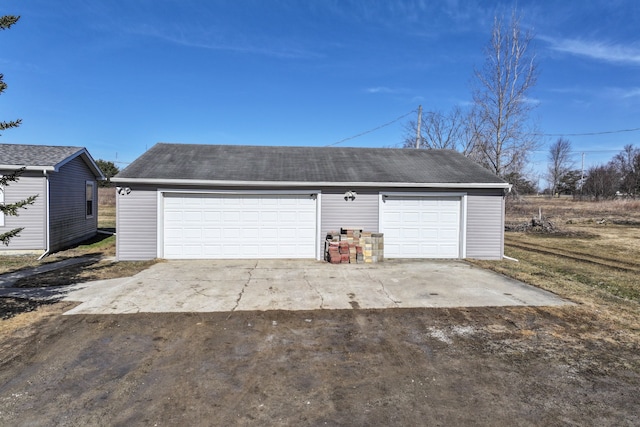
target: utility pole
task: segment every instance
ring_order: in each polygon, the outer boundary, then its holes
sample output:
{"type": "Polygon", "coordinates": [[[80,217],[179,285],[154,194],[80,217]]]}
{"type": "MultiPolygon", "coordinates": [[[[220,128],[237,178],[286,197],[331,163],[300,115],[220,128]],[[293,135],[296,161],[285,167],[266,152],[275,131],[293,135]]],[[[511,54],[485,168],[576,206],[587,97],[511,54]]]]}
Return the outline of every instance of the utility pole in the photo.
{"type": "Polygon", "coordinates": [[[581,173],[580,186],[580,199],[582,200],[583,193],[584,177],[584,165],[585,153],[583,152],[581,157],[582,157],[581,173]]]}
{"type": "Polygon", "coordinates": [[[419,105],[418,110],[417,128],[416,135],[416,147],[414,148],[418,149],[420,148],[421,136],[421,125],[422,111],[422,107],[423,106],[419,105]]]}

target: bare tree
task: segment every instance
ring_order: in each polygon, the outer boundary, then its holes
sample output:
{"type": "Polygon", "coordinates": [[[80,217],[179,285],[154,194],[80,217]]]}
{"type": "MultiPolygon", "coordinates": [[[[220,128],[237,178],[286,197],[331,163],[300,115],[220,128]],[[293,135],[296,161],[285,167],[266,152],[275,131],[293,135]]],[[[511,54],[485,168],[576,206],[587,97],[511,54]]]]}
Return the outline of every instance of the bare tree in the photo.
{"type": "MultiPolygon", "coordinates": [[[[458,151],[466,155],[470,150],[470,140],[466,131],[466,119],[465,114],[460,107],[455,106],[450,112],[445,114],[439,111],[430,111],[422,113],[420,130],[420,139],[419,148],[428,149],[449,149],[458,151]]],[[[416,148],[417,121],[410,121],[405,127],[404,148],[416,148]]]]}
{"type": "Polygon", "coordinates": [[[571,142],[567,139],[561,137],[554,142],[550,147],[548,157],[549,162],[547,174],[552,196],[558,192],[558,187],[563,176],[573,168],[573,162],[571,158],[571,142]]]}
{"type": "Polygon", "coordinates": [[[530,46],[533,39],[532,33],[521,31],[519,16],[514,11],[509,22],[505,24],[501,18],[495,16],[491,39],[485,50],[486,58],[483,68],[474,72],[474,82],[473,87],[475,147],[478,151],[481,163],[501,178],[512,172],[521,172],[530,154],[538,145],[538,140],[534,126],[530,125],[529,114],[535,106],[526,96],[536,84],[538,74],[536,58],[530,51],[530,46]]]}
{"type": "Polygon", "coordinates": [[[640,189],[640,149],[636,148],[633,145],[629,144],[624,147],[623,151],[614,156],[612,161],[621,176],[620,187],[621,192],[631,197],[635,198],[637,193],[640,189]]]}
{"type": "Polygon", "coordinates": [[[589,169],[583,188],[583,192],[597,200],[614,198],[619,185],[620,176],[615,166],[612,162],[611,162],[606,165],[593,167],[589,169]]]}

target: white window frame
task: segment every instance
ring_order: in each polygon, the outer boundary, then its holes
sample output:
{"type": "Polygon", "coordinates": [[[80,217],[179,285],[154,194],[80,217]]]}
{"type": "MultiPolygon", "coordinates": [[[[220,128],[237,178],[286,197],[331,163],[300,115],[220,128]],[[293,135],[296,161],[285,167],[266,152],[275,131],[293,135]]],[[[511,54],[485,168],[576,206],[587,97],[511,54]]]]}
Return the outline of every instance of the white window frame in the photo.
{"type": "MultiPolygon", "coordinates": [[[[0,204],[3,204],[4,206],[5,200],[5,191],[3,186],[0,186],[0,204]]],[[[0,212],[0,227],[6,226],[5,225],[5,216],[4,212],[0,212]]],[[[1,178],[3,176],[1,175],[0,175],[1,178]]]]}
{"type": "Polygon", "coordinates": [[[89,219],[94,217],[95,213],[96,205],[95,207],[96,193],[95,189],[96,187],[94,181],[85,181],[85,202],[84,206],[85,212],[85,218],[89,219]],[[88,192],[87,191],[89,186],[91,187],[91,200],[87,198],[88,192]],[[91,202],[91,213],[88,212],[88,203],[91,202]]]}

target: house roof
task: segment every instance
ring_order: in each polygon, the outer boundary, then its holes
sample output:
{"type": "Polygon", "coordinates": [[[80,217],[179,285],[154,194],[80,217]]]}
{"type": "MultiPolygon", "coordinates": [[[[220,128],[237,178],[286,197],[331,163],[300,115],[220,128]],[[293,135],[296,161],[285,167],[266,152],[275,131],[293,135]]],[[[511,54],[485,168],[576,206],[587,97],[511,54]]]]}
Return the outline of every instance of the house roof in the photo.
{"type": "Polygon", "coordinates": [[[486,169],[457,152],[449,150],[426,150],[371,148],[255,146],[175,144],[159,143],[151,148],[113,178],[114,182],[164,183],[206,185],[216,184],[225,185],[354,185],[427,186],[506,188],[510,186],[486,169]]]}
{"type": "Polygon", "coordinates": [[[81,155],[87,165],[98,179],[104,179],[103,173],[96,164],[92,157],[84,147],[60,146],[34,145],[12,144],[0,144],[0,169],[17,169],[23,167],[27,170],[35,170],[58,171],[63,165],[81,155]]]}

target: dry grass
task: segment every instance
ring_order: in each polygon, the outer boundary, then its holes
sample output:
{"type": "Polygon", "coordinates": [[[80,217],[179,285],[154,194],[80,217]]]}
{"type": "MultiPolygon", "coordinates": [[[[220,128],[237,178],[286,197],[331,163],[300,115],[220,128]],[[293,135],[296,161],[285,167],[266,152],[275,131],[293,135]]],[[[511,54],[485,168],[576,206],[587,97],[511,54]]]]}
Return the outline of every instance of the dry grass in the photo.
{"type": "Polygon", "coordinates": [[[584,316],[595,317],[600,326],[599,331],[603,339],[610,335],[625,336],[625,341],[640,339],[640,241],[640,201],[620,201],[590,202],[565,199],[531,198],[516,202],[512,201],[507,205],[507,222],[524,222],[537,215],[540,207],[544,216],[550,219],[559,233],[548,234],[532,233],[505,233],[505,254],[520,261],[474,261],[474,263],[555,293],[579,304],[584,316]]]}
{"type": "Polygon", "coordinates": [[[98,234],[97,236],[75,247],[55,253],[38,262],[34,257],[5,257],[7,262],[3,262],[0,266],[0,274],[71,258],[93,256],[85,263],[47,273],[40,274],[20,281],[15,286],[22,287],[57,286],[89,281],[131,276],[147,268],[158,261],[130,262],[114,262],[110,260],[115,254],[115,236],[110,236],[103,234],[98,234]]]}
{"type": "MultiPolygon", "coordinates": [[[[34,255],[24,256],[3,256],[0,266],[0,274],[16,271],[66,259],[80,257],[94,256],[85,263],[47,273],[37,275],[18,281],[14,286],[21,287],[34,287],[59,286],[82,282],[132,276],[154,264],[156,260],[140,262],[112,262],[111,258],[115,256],[115,250],[116,236],[99,233],[94,237],[74,247],[54,253],[40,261],[34,255]]],[[[113,195],[111,201],[115,204],[115,188],[100,188],[99,221],[99,228],[115,228],[115,205],[102,202],[111,200],[102,194],[113,195]]],[[[27,310],[33,308],[24,301],[15,301],[16,306],[22,306],[27,310]]],[[[12,303],[5,299],[5,305],[12,303]]],[[[34,308],[40,304],[35,304],[34,308]]]]}
{"type": "Polygon", "coordinates": [[[519,200],[507,199],[507,222],[529,221],[532,217],[537,217],[541,209],[543,216],[555,221],[585,223],[595,222],[603,219],[613,222],[627,221],[640,226],[640,200],[621,200],[593,201],[575,200],[569,197],[552,198],[542,197],[526,197],[519,200]]]}
{"type": "MultiPolygon", "coordinates": [[[[78,303],[62,301],[51,304],[43,304],[39,302],[32,310],[25,310],[24,307],[18,307],[17,315],[4,317],[0,322],[0,336],[7,336],[18,333],[21,337],[29,335],[33,333],[33,328],[37,327],[40,321],[53,317],[58,316],[74,307],[78,303]]],[[[9,355],[9,352],[15,352],[15,348],[3,346],[5,341],[0,340],[0,353],[4,352],[9,355]]],[[[0,301],[0,305],[13,303],[13,299],[3,298],[0,301]]],[[[24,304],[25,300],[19,300],[17,304],[24,304]]]]}
{"type": "Polygon", "coordinates": [[[116,227],[116,211],[115,206],[100,205],[98,215],[98,228],[103,229],[111,229],[115,231],[116,227]]]}
{"type": "Polygon", "coordinates": [[[98,197],[99,202],[98,209],[98,228],[105,229],[112,229],[114,232],[116,228],[116,195],[114,186],[107,188],[99,188],[98,191],[99,196],[98,197]]]}
{"type": "Polygon", "coordinates": [[[109,279],[132,276],[148,268],[157,262],[156,260],[144,261],[112,262],[113,261],[93,259],[84,263],[46,273],[41,274],[20,280],[14,285],[17,287],[28,288],[61,286],[92,281],[109,279]]]}
{"type": "Polygon", "coordinates": [[[115,187],[98,187],[98,200],[99,206],[115,206],[116,202],[116,191],[115,187]]]}
{"type": "MultiPolygon", "coordinates": [[[[37,266],[73,257],[89,255],[102,255],[106,257],[111,257],[115,256],[115,236],[110,236],[103,234],[99,234],[94,237],[76,246],[63,251],[56,252],[39,261],[37,259],[38,255],[2,256],[0,266],[0,274],[37,266]]],[[[98,215],[99,217],[99,228],[115,228],[115,207],[99,205],[98,215]],[[111,217],[113,221],[113,225],[109,225],[111,217]]]]}

